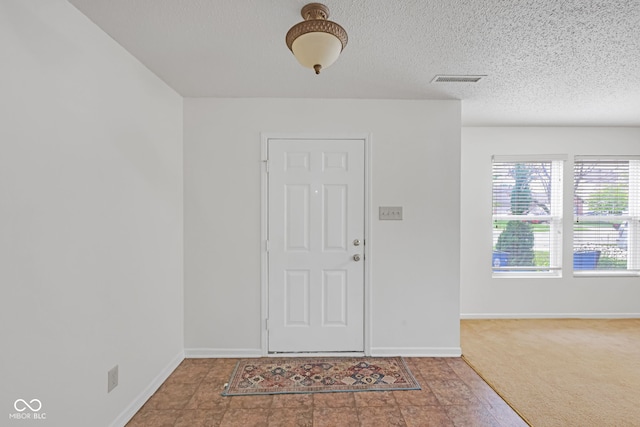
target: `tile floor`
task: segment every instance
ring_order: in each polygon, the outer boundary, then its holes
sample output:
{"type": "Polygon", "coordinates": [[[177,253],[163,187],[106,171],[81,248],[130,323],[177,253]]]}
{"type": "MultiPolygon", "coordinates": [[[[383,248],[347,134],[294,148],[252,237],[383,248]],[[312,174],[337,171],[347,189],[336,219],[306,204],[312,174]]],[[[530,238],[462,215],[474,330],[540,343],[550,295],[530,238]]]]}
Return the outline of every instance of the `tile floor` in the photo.
{"type": "Polygon", "coordinates": [[[421,391],[403,391],[301,394],[224,397],[220,395],[238,359],[186,359],[180,365],[132,419],[126,427],[147,427],[272,426],[284,427],[289,426],[329,427],[350,426],[465,426],[527,427],[526,423],[460,358],[404,358],[422,387],[421,391]]]}

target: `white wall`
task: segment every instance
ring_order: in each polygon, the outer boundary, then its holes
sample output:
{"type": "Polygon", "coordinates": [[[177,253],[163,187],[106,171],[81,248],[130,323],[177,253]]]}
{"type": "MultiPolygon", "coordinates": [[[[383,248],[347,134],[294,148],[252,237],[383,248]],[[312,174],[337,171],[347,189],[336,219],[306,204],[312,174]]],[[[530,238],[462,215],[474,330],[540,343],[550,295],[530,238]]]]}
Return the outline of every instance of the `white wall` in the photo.
{"type": "Polygon", "coordinates": [[[367,243],[372,265],[372,349],[373,353],[432,354],[459,354],[459,247],[460,105],[459,101],[414,101],[279,99],[185,99],[184,134],[185,178],[185,345],[187,354],[212,355],[257,355],[261,353],[260,267],[261,132],[330,134],[351,133],[372,133],[372,208],[371,240],[367,243]],[[404,221],[377,221],[377,208],[381,205],[404,207],[404,221]]]}
{"type": "Polygon", "coordinates": [[[461,230],[462,237],[461,256],[461,312],[463,317],[542,317],[575,316],[599,317],[640,316],[640,279],[636,277],[573,277],[571,271],[572,206],[565,195],[572,192],[573,155],[631,154],[640,155],[640,128],[478,128],[468,127],[462,129],[462,199],[461,230]],[[563,232],[565,244],[563,250],[564,265],[569,267],[560,278],[492,278],[491,263],[491,157],[495,154],[566,154],[569,160],[565,163],[564,184],[565,199],[563,232]]]}
{"type": "Polygon", "coordinates": [[[0,356],[0,425],[94,426],[121,425],[155,379],[160,379],[178,363],[183,353],[182,184],[182,99],[65,0],[3,0],[0,4],[0,194],[0,325],[2,349],[0,356]],[[47,420],[34,422],[11,420],[15,399],[40,399],[47,420]],[[119,364],[120,385],[107,395],[107,370],[119,364]]]}

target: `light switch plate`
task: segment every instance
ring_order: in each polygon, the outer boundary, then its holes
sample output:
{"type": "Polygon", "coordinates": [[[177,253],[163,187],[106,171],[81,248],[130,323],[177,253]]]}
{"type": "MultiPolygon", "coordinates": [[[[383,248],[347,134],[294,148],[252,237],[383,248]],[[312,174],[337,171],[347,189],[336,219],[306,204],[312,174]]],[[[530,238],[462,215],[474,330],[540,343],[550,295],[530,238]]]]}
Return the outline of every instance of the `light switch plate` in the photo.
{"type": "Polygon", "coordinates": [[[379,220],[403,220],[403,207],[385,207],[379,206],[379,220]]]}

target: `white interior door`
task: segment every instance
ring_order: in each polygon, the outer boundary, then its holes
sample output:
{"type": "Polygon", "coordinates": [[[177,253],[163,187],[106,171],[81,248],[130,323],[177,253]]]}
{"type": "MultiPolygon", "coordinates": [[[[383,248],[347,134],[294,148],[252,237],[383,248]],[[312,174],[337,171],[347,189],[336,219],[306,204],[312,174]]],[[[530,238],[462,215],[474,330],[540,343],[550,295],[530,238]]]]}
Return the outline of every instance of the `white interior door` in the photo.
{"type": "Polygon", "coordinates": [[[364,352],[364,347],[364,154],[364,140],[287,140],[269,139],[268,147],[268,352],[364,352]]]}

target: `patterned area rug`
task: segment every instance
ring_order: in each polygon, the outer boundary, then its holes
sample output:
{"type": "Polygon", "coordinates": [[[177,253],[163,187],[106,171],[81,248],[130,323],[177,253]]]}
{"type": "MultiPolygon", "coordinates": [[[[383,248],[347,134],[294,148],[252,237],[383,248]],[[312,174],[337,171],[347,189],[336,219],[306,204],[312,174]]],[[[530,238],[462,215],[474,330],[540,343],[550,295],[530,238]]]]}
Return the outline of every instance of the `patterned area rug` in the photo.
{"type": "Polygon", "coordinates": [[[368,357],[350,358],[332,357],[302,358],[276,358],[244,359],[239,361],[222,395],[229,396],[267,394],[372,391],[407,390],[421,390],[420,386],[401,357],[383,358],[372,358],[368,357]]]}

